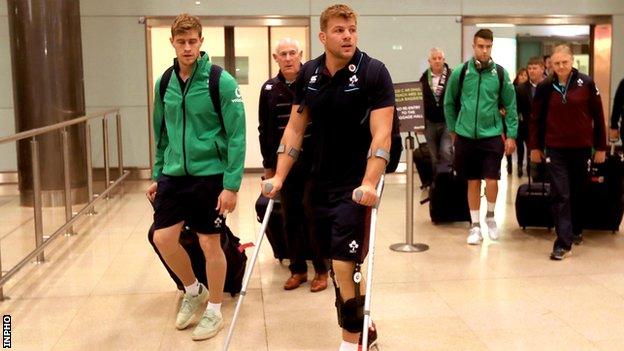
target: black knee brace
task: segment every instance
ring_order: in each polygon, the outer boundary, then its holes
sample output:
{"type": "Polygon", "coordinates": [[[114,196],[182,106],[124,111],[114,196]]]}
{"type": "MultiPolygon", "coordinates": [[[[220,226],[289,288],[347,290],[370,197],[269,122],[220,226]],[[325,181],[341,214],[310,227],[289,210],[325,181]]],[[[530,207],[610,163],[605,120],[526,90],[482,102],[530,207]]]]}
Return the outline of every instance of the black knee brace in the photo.
{"type": "Polygon", "coordinates": [[[346,301],[344,301],[340,295],[337,295],[335,304],[337,311],[338,323],[340,327],[352,333],[357,333],[362,331],[364,318],[364,303],[365,299],[364,295],[357,296],[346,301]]]}
{"type": "Polygon", "coordinates": [[[331,268],[330,275],[334,284],[336,297],[335,305],[337,311],[338,323],[341,328],[353,333],[357,333],[362,331],[364,319],[364,314],[365,296],[360,294],[360,283],[362,280],[362,276],[360,268],[360,263],[356,262],[353,277],[355,285],[355,297],[346,301],[345,302],[340,293],[340,289],[337,284],[334,276],[333,265],[331,268]]]}

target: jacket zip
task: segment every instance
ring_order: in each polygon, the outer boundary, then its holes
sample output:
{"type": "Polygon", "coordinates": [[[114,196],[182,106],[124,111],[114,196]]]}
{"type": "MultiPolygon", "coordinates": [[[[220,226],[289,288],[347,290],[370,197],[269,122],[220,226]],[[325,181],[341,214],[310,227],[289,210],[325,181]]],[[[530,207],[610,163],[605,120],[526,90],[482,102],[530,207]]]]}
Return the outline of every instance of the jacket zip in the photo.
{"type": "Polygon", "coordinates": [[[187,167],[186,144],[186,112],[185,99],[188,92],[192,83],[194,75],[198,68],[195,67],[192,74],[189,78],[186,83],[185,89],[183,93],[182,100],[183,124],[182,147],[185,174],[188,176],[190,174],[187,167]]]}
{"type": "Polygon", "coordinates": [[[477,100],[475,114],[475,139],[477,139],[478,135],[477,123],[478,117],[480,93],[481,77],[481,72],[478,72],[479,77],[478,79],[477,96],[477,100]]]}

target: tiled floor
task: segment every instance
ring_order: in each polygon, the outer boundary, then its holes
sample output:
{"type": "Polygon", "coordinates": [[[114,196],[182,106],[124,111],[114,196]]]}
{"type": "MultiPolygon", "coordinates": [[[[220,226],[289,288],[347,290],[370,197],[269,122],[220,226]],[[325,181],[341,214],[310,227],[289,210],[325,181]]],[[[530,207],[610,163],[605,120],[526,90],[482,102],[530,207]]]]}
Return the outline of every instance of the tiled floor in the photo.
{"type": "MultiPolygon", "coordinates": [[[[485,241],[482,246],[468,247],[465,243],[467,224],[434,225],[429,221],[427,206],[416,205],[414,224],[415,240],[431,245],[430,251],[408,254],[389,251],[389,244],[404,241],[405,213],[405,176],[391,176],[388,180],[379,220],[372,312],[380,333],[380,350],[624,350],[624,236],[603,232],[587,232],[585,244],[576,248],[572,257],[562,262],[548,261],[553,234],[543,230],[520,230],[516,224],[513,203],[519,180],[514,176],[502,180],[496,217],[503,232],[498,242],[485,241]]],[[[6,285],[4,291],[11,298],[0,303],[0,313],[12,315],[12,348],[19,350],[220,350],[226,333],[222,332],[213,340],[193,343],[190,336],[191,330],[177,331],[172,324],[180,295],[145,239],[151,220],[151,210],[142,192],[148,182],[127,182],[123,187],[123,197],[117,196],[97,207],[98,215],[80,220],[76,236],[59,238],[46,252],[47,263],[28,266],[6,285]]],[[[231,350],[336,350],[340,338],[336,323],[332,288],[316,294],[309,293],[309,284],[288,293],[281,288],[289,270],[272,258],[270,247],[265,240],[239,320],[231,350]]],[[[2,263],[5,270],[34,246],[31,209],[19,207],[15,195],[0,196],[0,228],[2,263]]],[[[257,175],[247,175],[240,195],[237,211],[228,217],[228,223],[243,241],[254,241],[259,228],[253,207],[259,188],[257,175]]],[[[46,234],[63,220],[63,209],[45,212],[46,234]]],[[[229,324],[236,301],[228,297],[224,304],[224,316],[229,324]]]]}

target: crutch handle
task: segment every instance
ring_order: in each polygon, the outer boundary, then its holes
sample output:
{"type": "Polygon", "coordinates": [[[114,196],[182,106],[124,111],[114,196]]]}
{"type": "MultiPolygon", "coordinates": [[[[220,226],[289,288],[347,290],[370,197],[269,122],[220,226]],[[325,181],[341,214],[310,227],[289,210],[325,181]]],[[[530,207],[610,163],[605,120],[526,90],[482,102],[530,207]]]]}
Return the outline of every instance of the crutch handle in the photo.
{"type": "Polygon", "coordinates": [[[361,201],[361,200],[363,196],[363,191],[358,189],[358,190],[355,191],[354,196],[354,197],[357,202],[361,201]]]}
{"type": "Polygon", "coordinates": [[[264,190],[265,194],[269,194],[273,189],[273,184],[269,183],[265,183],[264,186],[264,190]]]}

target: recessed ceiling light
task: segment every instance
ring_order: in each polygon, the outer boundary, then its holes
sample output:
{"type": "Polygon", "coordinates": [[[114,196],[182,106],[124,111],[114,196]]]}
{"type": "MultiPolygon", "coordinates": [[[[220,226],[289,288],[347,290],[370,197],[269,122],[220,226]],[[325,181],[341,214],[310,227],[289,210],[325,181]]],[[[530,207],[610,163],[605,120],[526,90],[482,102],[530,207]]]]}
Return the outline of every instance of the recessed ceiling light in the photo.
{"type": "Polygon", "coordinates": [[[199,1],[195,1],[196,6],[197,5],[200,5],[201,3],[201,1],[197,0],[199,1]]]}

